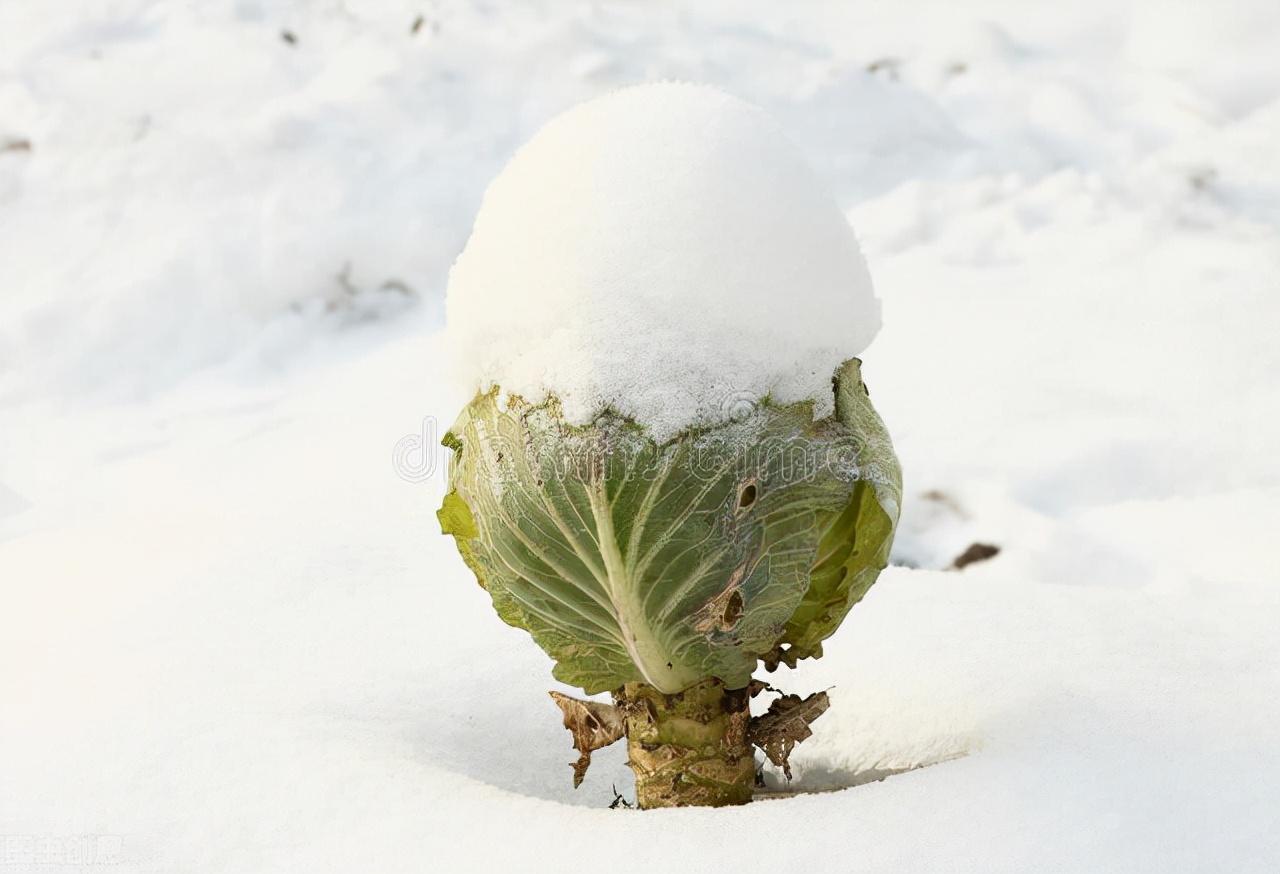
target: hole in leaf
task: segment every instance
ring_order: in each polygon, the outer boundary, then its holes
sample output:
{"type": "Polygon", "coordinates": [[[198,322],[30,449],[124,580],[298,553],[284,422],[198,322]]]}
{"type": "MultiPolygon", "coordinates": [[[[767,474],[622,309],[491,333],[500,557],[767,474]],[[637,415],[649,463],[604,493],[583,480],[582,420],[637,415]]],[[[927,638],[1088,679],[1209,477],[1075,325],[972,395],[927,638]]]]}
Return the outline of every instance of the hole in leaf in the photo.
{"type": "Polygon", "coordinates": [[[735,625],[743,615],[744,607],[743,597],[740,591],[735,590],[731,594],[726,603],[723,615],[723,625],[726,629],[731,628],[735,625]]]}
{"type": "Polygon", "coordinates": [[[753,505],[757,497],[757,488],[754,483],[750,483],[741,490],[739,495],[738,506],[739,510],[744,510],[753,505]]]}

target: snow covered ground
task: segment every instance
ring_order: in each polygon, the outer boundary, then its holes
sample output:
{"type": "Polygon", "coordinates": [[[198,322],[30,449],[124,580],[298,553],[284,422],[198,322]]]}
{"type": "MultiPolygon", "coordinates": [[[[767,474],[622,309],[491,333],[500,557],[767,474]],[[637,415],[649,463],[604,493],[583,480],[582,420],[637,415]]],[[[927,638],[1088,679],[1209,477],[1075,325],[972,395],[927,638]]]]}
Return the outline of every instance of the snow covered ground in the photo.
{"type": "Polygon", "coordinates": [[[853,871],[1273,871],[1280,866],[1280,462],[1280,57],[1275,3],[1111,2],[930,4],[338,2],[85,0],[50,14],[42,3],[0,3],[0,871],[355,871],[752,868],[853,871]],[[442,287],[487,183],[518,144],[559,109],[622,84],[665,77],[711,82],[767,107],[799,143],[859,231],[884,308],[885,328],[865,355],[864,375],[899,447],[909,495],[897,560],[816,661],[773,678],[791,692],[831,687],[833,705],[795,756],[798,789],[853,788],[717,811],[625,812],[606,807],[631,782],[619,747],[598,754],[582,789],[571,789],[569,739],[549,698],[549,662],[524,633],[501,624],[435,523],[443,473],[431,446],[462,403],[442,373],[442,287]],[[973,541],[999,544],[1000,555],[959,572],[942,570],[973,541]]]}

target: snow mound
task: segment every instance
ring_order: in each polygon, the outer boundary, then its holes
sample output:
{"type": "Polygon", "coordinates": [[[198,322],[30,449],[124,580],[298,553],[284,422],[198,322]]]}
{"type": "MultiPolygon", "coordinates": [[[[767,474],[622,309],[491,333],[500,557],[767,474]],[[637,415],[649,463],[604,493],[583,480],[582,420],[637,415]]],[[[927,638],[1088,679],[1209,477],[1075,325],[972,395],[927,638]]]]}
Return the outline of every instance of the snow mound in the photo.
{"type": "Polygon", "coordinates": [[[456,373],[467,392],[493,386],[533,401],[556,394],[569,420],[584,424],[609,407],[646,425],[662,441],[690,426],[723,420],[765,396],[784,403],[813,398],[817,417],[832,410],[831,376],[841,362],[862,352],[880,328],[880,307],[852,228],[794,146],[760,109],[710,87],[665,83],[624,89],[581,105],[553,119],[518,153],[487,190],[470,239],[450,274],[446,308],[456,373]]]}

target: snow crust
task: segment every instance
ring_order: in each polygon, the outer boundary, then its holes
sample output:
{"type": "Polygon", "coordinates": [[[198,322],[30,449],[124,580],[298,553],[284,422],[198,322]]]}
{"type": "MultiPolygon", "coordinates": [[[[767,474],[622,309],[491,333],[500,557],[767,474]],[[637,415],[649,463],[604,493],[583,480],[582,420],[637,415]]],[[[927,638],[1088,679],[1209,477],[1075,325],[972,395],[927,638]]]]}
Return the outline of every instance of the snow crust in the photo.
{"type": "Polygon", "coordinates": [[[833,409],[831,378],[840,363],[863,352],[880,327],[880,305],[852,229],[796,148],[761,110],[711,87],[665,82],[628,88],[582,104],[552,120],[518,153],[487,190],[471,236],[450,275],[446,315],[464,390],[486,390],[493,384],[534,402],[554,393],[570,421],[585,424],[607,407],[635,418],[661,442],[690,425],[718,422],[767,395],[783,403],[812,399],[819,418],[833,409]]]}

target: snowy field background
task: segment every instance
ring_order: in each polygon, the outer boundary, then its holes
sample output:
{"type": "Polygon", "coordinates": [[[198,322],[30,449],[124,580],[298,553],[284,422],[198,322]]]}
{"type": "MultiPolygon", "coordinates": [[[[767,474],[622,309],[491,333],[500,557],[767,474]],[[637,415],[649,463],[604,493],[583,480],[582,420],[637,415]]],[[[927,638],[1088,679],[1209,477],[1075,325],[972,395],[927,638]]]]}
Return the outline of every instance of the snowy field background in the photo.
{"type": "Polygon", "coordinates": [[[1280,867],[1280,462],[1280,9],[1273,3],[758,3],[204,2],[34,2],[0,1],[0,871],[323,871],[760,869],[856,871],[1273,871],[1280,867]],[[623,84],[664,77],[710,82],[767,107],[800,145],[859,231],[884,308],[885,329],[864,356],[864,374],[904,461],[908,499],[895,561],[817,661],[773,677],[790,692],[832,687],[832,708],[796,755],[797,789],[852,788],[723,810],[622,812],[607,805],[631,786],[621,747],[599,753],[582,789],[571,789],[569,739],[549,698],[549,662],[524,633],[501,624],[435,522],[444,471],[406,435],[433,444],[462,403],[441,371],[442,292],[486,184],[516,147],[558,110],[623,84]],[[959,572],[944,569],[973,541],[1000,545],[999,556],[959,572]]]}

